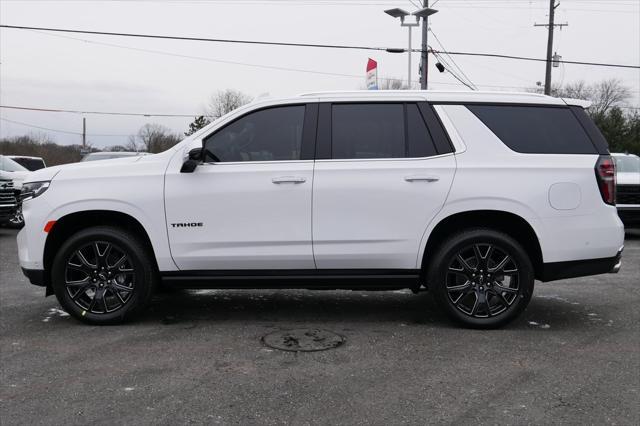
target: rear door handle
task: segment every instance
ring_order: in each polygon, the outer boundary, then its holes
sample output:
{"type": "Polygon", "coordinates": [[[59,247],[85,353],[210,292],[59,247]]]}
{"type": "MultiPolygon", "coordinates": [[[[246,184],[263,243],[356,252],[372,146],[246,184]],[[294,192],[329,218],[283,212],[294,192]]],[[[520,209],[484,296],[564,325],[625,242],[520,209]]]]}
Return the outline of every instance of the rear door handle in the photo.
{"type": "Polygon", "coordinates": [[[404,177],[404,180],[408,182],[415,182],[419,181],[428,182],[435,182],[439,181],[439,177],[435,176],[422,176],[416,175],[414,176],[408,176],[404,177]]]}
{"type": "Polygon", "coordinates": [[[283,176],[281,177],[277,177],[272,179],[272,183],[276,184],[291,183],[296,184],[300,184],[306,182],[306,179],[302,177],[287,176],[283,176]]]}

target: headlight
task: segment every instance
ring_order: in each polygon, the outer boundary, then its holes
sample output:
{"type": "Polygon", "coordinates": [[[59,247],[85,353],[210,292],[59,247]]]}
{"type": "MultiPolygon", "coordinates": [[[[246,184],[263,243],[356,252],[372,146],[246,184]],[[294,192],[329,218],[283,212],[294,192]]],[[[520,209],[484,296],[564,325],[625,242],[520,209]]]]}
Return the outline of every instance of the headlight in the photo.
{"type": "Polygon", "coordinates": [[[41,182],[36,182],[24,183],[20,195],[20,200],[25,201],[37,197],[43,193],[48,189],[50,182],[48,181],[43,181],[41,182]]]}

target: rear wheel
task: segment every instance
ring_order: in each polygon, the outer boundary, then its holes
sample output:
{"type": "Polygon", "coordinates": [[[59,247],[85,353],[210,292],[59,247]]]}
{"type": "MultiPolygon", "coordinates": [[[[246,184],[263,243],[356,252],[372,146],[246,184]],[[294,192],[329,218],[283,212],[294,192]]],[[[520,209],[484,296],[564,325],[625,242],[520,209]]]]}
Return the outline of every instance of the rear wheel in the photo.
{"type": "Polygon", "coordinates": [[[428,284],[438,300],[439,304],[451,318],[465,325],[476,328],[494,328],[504,325],[516,318],[527,306],[531,298],[534,286],[534,271],[528,255],[519,243],[506,234],[489,229],[472,229],[455,234],[437,250],[429,268],[428,284]]]}
{"type": "Polygon", "coordinates": [[[79,320],[92,324],[114,324],[128,319],[145,307],[152,296],[156,274],[155,267],[148,249],[133,235],[121,229],[113,227],[93,227],[78,232],[70,237],[61,247],[54,259],[52,270],[52,284],[56,297],[64,309],[79,320]]]}

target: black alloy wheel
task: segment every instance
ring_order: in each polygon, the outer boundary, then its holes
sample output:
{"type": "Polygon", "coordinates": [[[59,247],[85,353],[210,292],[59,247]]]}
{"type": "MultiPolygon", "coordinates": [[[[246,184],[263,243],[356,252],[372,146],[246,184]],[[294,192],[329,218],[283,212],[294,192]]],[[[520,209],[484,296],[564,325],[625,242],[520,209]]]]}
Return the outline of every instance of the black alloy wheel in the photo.
{"type": "Polygon", "coordinates": [[[516,318],[527,306],[532,296],[534,285],[534,270],[529,256],[520,243],[507,234],[491,229],[478,228],[462,231],[452,236],[436,250],[428,266],[427,277],[428,288],[432,290],[440,305],[451,318],[467,326],[475,328],[495,328],[506,324],[516,318]]]}
{"type": "Polygon", "coordinates": [[[477,318],[487,318],[501,314],[513,304],[518,294],[519,273],[518,266],[513,258],[504,250],[495,245],[478,243],[459,250],[452,259],[448,267],[446,282],[446,287],[449,299],[458,310],[467,315],[477,318]]]}
{"type": "Polygon", "coordinates": [[[124,250],[115,244],[107,241],[93,241],[73,251],[66,264],[65,279],[66,291],[73,302],[83,310],[88,312],[97,314],[113,312],[125,306],[131,299],[135,286],[135,271],[132,261],[124,250]]]}
{"type": "Polygon", "coordinates": [[[70,236],[57,251],[51,266],[51,282],[53,290],[62,307],[75,318],[87,323],[99,325],[120,323],[130,318],[143,309],[150,301],[157,282],[157,270],[151,249],[143,243],[140,237],[136,234],[121,228],[109,226],[97,226],[81,230],[70,236]]]}

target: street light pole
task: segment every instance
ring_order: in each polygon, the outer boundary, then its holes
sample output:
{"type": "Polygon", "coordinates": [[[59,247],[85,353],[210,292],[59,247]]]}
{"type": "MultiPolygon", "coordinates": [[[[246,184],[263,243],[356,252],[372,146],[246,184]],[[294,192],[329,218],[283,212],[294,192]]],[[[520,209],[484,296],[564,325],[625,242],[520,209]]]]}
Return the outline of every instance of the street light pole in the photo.
{"type": "MultiPolygon", "coordinates": [[[[422,34],[423,36],[421,54],[421,60],[423,67],[421,79],[421,88],[426,88],[426,64],[427,46],[426,35],[428,30],[427,17],[437,12],[437,10],[430,9],[426,7],[411,13],[399,8],[385,10],[385,13],[395,18],[400,18],[402,27],[408,27],[408,47],[407,51],[408,55],[408,75],[407,80],[409,89],[411,88],[412,58],[412,27],[419,26],[421,17],[423,20],[423,29],[422,34]],[[405,22],[405,17],[410,15],[414,15],[416,19],[414,23],[409,22],[405,22]]],[[[428,0],[424,0],[424,4],[428,4],[428,0]]],[[[401,52],[401,50],[394,49],[394,53],[396,51],[401,52]]]]}

